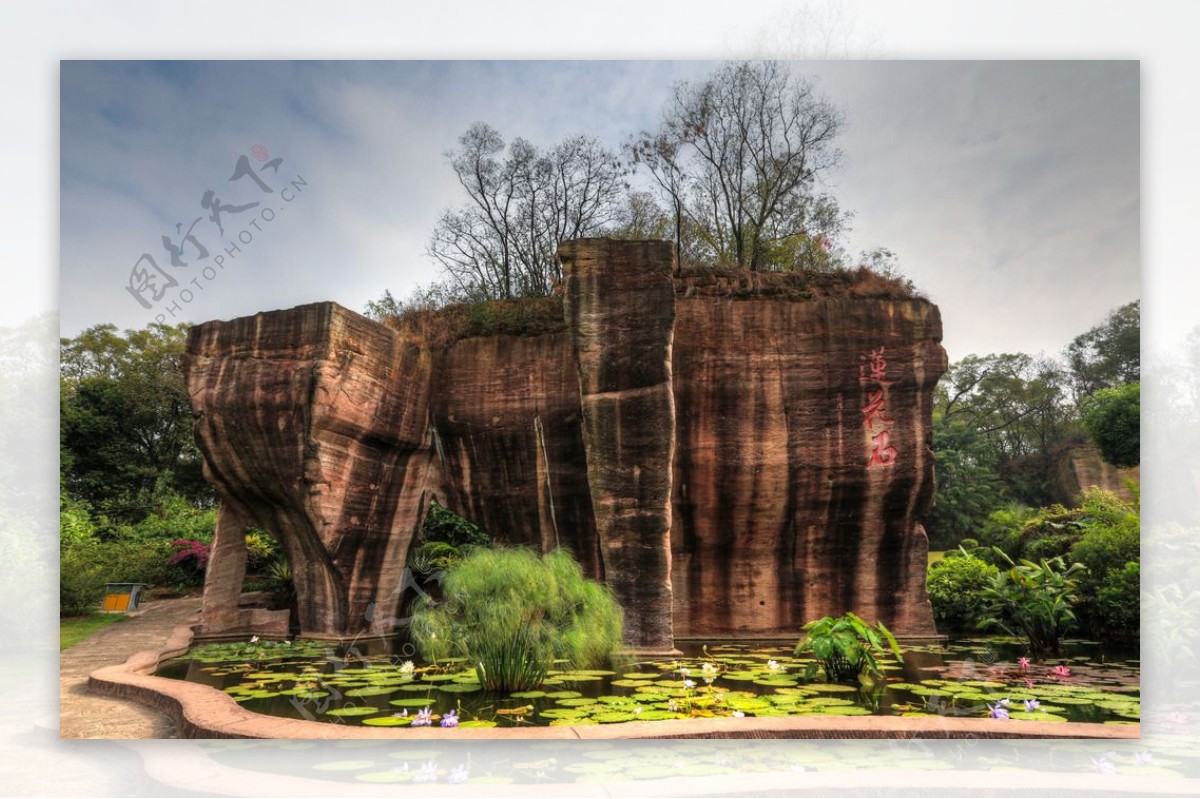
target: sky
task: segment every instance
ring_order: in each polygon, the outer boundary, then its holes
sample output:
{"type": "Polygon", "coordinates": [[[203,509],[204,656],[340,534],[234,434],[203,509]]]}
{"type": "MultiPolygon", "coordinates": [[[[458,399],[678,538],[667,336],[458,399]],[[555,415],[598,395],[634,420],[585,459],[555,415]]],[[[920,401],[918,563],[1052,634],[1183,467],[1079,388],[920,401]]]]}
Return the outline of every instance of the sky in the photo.
{"type": "MultiPolygon", "coordinates": [[[[388,289],[399,298],[439,275],[425,248],[439,212],[466,200],[444,155],[473,121],[485,120],[510,140],[518,136],[548,147],[570,133],[591,133],[616,150],[633,134],[655,128],[676,81],[702,79],[719,65],[710,61],[80,61],[60,64],[60,326],[67,337],[99,322],[135,329],[157,320],[199,322],[331,299],[358,312],[388,289]],[[134,271],[155,277],[138,296],[128,288],[134,271]],[[212,204],[220,205],[221,229],[209,218],[212,204]],[[163,237],[180,250],[175,267],[163,237]]],[[[897,254],[901,271],[941,308],[949,357],[1015,351],[1053,355],[1117,307],[1140,297],[1139,64],[1135,61],[802,61],[791,65],[846,115],[839,143],[845,158],[824,185],[854,217],[844,245],[852,253],[884,246],[897,254]]]]}

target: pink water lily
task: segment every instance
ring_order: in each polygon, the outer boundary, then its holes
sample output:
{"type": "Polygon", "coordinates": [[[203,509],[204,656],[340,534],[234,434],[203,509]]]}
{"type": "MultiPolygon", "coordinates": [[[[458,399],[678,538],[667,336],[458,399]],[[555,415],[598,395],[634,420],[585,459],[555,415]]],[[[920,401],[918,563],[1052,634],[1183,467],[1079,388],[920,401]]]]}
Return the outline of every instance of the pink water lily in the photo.
{"type": "Polygon", "coordinates": [[[1059,677],[1065,678],[1071,676],[1071,670],[1069,667],[1060,664],[1054,668],[1054,674],[1059,677]]]}
{"type": "Polygon", "coordinates": [[[1028,669],[1031,663],[1030,658],[1026,657],[1019,657],[1018,660],[1018,664],[1021,669],[1028,669]]]}

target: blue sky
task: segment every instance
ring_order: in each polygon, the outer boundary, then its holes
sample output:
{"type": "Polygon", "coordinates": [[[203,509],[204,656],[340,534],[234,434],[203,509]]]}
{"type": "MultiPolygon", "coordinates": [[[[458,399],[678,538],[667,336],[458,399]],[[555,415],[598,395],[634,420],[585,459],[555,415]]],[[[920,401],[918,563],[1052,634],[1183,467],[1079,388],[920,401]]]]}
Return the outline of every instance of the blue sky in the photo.
{"type": "MultiPolygon", "coordinates": [[[[424,247],[439,211],[463,199],[443,154],[474,120],[484,120],[506,135],[548,146],[570,132],[587,131],[616,148],[635,132],[654,126],[675,81],[705,76],[713,61],[169,62],[64,61],[61,67],[61,325],[65,336],[102,321],[137,328],[157,318],[196,322],[329,299],[358,310],[387,289],[400,296],[437,276],[424,247]],[[125,289],[130,271],[144,251],[179,282],[147,311],[125,289]],[[269,199],[247,179],[229,183],[236,161],[258,143],[282,163],[261,177],[277,190],[269,199]],[[186,245],[181,254],[188,267],[171,268],[160,238],[199,219],[193,231],[209,257],[186,245]],[[229,205],[263,204],[245,212],[226,212],[223,237],[200,204],[208,189],[229,205]],[[202,272],[241,232],[242,241],[209,280],[202,272]],[[277,191],[298,178],[303,182],[284,203],[277,191]],[[246,226],[265,207],[275,215],[246,226]]],[[[1001,351],[1058,353],[1071,338],[1139,294],[1139,69],[1136,62],[861,61],[796,63],[847,116],[840,144],[846,158],[827,186],[855,216],[846,244],[852,252],[884,245],[897,253],[902,270],[942,309],[950,358],[1001,351]]]]}

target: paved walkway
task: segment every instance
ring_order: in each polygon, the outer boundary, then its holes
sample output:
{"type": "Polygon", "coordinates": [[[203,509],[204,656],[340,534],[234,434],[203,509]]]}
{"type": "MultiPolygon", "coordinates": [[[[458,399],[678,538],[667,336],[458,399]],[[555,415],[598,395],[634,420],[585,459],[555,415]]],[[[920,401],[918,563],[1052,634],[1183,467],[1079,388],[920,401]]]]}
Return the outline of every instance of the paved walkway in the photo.
{"type": "Polygon", "coordinates": [[[89,673],[103,666],[121,664],[135,652],[160,649],[176,625],[196,623],[201,606],[200,596],[146,602],[140,614],[102,629],[80,643],[60,652],[60,737],[65,738],[177,738],[174,722],[165,716],[139,704],[95,695],[88,690],[86,683],[89,673]]]}

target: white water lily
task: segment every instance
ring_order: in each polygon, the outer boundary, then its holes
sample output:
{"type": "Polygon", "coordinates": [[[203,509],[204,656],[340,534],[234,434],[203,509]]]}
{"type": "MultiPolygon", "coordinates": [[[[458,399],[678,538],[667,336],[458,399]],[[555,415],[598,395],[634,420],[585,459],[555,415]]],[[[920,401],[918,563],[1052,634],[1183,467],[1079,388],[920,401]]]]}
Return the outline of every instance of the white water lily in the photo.
{"type": "Polygon", "coordinates": [[[400,667],[401,673],[406,674],[410,674],[414,671],[415,667],[414,662],[410,660],[404,662],[400,667]]]}
{"type": "Polygon", "coordinates": [[[772,660],[774,659],[768,661],[767,665],[770,670],[780,670],[782,665],[776,660],[772,660]]]}

